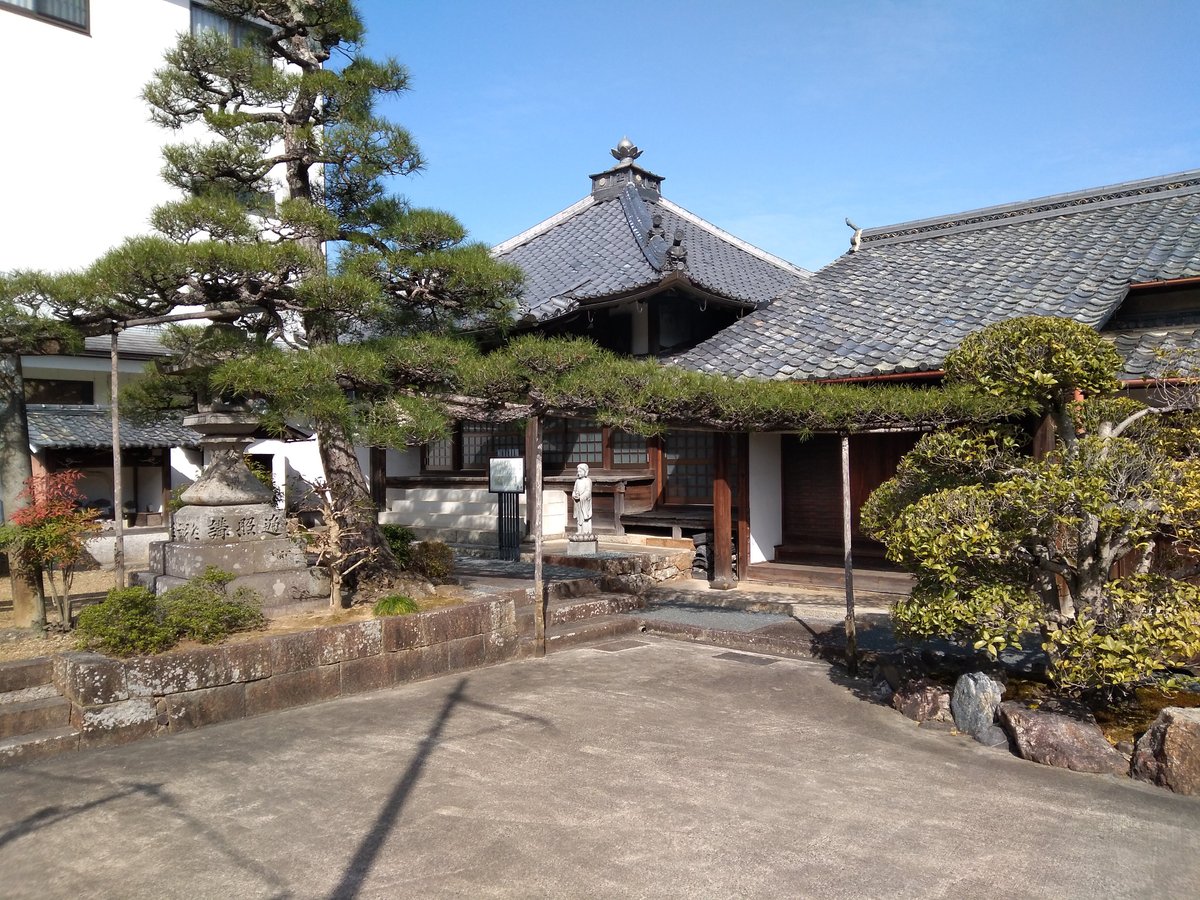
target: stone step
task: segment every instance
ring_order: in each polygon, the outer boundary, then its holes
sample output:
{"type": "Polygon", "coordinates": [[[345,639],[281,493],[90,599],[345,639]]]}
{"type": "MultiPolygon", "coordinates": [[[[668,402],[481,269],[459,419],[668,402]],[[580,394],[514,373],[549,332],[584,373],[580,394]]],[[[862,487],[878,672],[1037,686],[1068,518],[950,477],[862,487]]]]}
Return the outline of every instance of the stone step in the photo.
{"type": "Polygon", "coordinates": [[[552,604],[548,612],[548,626],[552,627],[591,619],[595,619],[640,609],[642,605],[640,598],[635,595],[619,594],[598,594],[578,599],[552,604]]]}
{"type": "Polygon", "coordinates": [[[54,684],[46,683],[11,691],[0,693],[0,710],[7,704],[21,703],[27,701],[44,699],[61,696],[60,692],[54,684]]]}
{"type": "Polygon", "coordinates": [[[63,726],[7,738],[0,739],[0,767],[10,766],[48,757],[78,749],[80,732],[69,726],[63,726]]]}
{"type": "MultiPolygon", "coordinates": [[[[412,487],[403,489],[402,495],[392,497],[388,503],[389,510],[398,504],[402,505],[416,501],[429,501],[434,502],[445,501],[447,496],[447,489],[440,487],[412,487]]],[[[461,503],[481,503],[490,502],[495,504],[495,496],[488,491],[486,486],[476,488],[458,487],[453,488],[453,496],[455,501],[461,503]]]]}
{"type": "Polygon", "coordinates": [[[42,657],[34,659],[20,660],[0,663],[0,693],[15,691],[41,684],[51,683],[53,675],[53,665],[50,657],[42,657]]]}
{"type": "Polygon", "coordinates": [[[54,728],[69,725],[71,705],[67,700],[59,696],[0,704],[0,738],[8,738],[54,728]]]}
{"type": "Polygon", "coordinates": [[[576,622],[571,622],[547,628],[546,639],[546,650],[550,652],[601,641],[633,633],[638,630],[639,624],[633,617],[621,615],[613,615],[576,622]]]}
{"type": "Polygon", "coordinates": [[[402,514],[383,512],[378,514],[379,524],[396,524],[411,528],[417,540],[438,540],[452,545],[461,544],[486,546],[494,549],[498,547],[498,537],[495,523],[487,530],[477,530],[449,527],[445,528],[413,527],[407,525],[402,514]]]}
{"type": "MultiPolygon", "coordinates": [[[[606,593],[593,593],[580,596],[549,601],[547,612],[547,627],[551,627],[638,610],[643,606],[640,598],[635,595],[606,593]]],[[[522,634],[532,634],[534,607],[532,601],[518,607],[517,614],[518,631],[522,634]]]]}

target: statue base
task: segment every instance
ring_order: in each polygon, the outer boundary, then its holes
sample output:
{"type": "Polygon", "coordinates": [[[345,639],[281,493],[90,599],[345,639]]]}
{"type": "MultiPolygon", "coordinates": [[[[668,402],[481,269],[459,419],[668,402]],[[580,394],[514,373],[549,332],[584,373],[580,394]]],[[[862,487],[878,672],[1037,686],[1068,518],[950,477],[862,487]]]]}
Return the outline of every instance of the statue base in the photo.
{"type": "Polygon", "coordinates": [[[573,534],[568,537],[568,556],[596,556],[598,551],[597,541],[595,535],[591,533],[586,533],[580,534],[573,534]]]}

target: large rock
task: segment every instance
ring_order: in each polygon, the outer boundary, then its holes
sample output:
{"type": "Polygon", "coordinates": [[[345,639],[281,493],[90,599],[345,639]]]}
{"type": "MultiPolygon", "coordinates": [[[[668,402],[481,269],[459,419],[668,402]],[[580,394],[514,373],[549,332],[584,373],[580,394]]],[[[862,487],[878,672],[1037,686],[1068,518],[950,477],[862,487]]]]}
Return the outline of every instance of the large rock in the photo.
{"type": "Polygon", "coordinates": [[[1001,702],[1004,688],[999,681],[982,672],[972,672],[960,676],[956,683],[951,699],[951,709],[955,726],[961,731],[976,737],[989,733],[994,724],[997,711],[1001,702]]]}
{"type": "Polygon", "coordinates": [[[1022,703],[1010,701],[999,704],[1000,723],[1008,733],[1017,754],[1023,758],[1046,765],[1066,768],[1080,772],[1123,775],[1128,773],[1128,760],[1108,743],[1095,721],[1080,714],[1072,715],[1031,708],[1022,703]]]}
{"type": "Polygon", "coordinates": [[[932,720],[946,722],[952,721],[949,692],[941,685],[927,678],[920,678],[907,681],[892,696],[892,706],[917,723],[932,720]]]}
{"type": "Polygon", "coordinates": [[[1180,794],[1200,795],[1200,709],[1170,707],[1162,710],[1150,728],[1137,742],[1133,757],[1131,773],[1135,778],[1161,786],[1180,794]]]}

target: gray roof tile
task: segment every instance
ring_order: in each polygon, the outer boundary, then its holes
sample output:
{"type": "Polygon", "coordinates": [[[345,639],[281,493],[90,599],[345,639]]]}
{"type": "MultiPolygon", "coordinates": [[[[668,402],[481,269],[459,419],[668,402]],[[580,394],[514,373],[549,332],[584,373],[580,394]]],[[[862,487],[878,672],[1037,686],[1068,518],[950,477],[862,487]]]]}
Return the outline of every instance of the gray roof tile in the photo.
{"type": "MultiPolygon", "coordinates": [[[[28,405],[27,412],[31,445],[37,448],[103,448],[112,446],[111,415],[109,408],[89,406],[28,405]]],[[[123,419],[120,424],[121,446],[127,448],[199,447],[201,435],[178,422],[168,420],[150,424],[135,424],[123,419]]]]}
{"type": "MultiPolygon", "coordinates": [[[[965,335],[988,323],[1027,314],[1068,317],[1101,327],[1124,297],[1131,283],[1200,275],[1200,175],[1200,171],[1155,179],[864,232],[860,251],[845,254],[777,299],[674,360],[680,365],[747,377],[762,377],[761,358],[771,358],[770,377],[782,378],[782,366],[792,366],[800,379],[855,377],[883,372],[936,370],[965,335]],[[755,335],[752,346],[740,342],[746,333],[755,335]]],[[[1132,339],[1117,344],[1133,351],[1132,339]]]]}
{"type": "Polygon", "coordinates": [[[662,197],[648,199],[632,188],[612,196],[586,199],[495,249],[498,258],[519,266],[525,274],[520,315],[536,321],[546,321],[569,313],[586,304],[653,287],[672,271],[666,263],[666,251],[677,228],[681,230],[687,255],[684,271],[691,284],[706,292],[753,309],[798,286],[812,274],[741,241],[662,197]],[[664,237],[650,234],[653,215],[661,214],[664,237]]]}

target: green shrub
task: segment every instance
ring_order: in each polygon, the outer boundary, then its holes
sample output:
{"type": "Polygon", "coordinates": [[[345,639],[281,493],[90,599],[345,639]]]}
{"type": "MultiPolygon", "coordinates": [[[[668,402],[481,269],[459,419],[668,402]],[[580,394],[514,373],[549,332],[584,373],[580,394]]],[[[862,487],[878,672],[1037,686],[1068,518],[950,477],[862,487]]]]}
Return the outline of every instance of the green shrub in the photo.
{"type": "Polygon", "coordinates": [[[254,593],[243,588],[229,595],[226,590],[234,575],[209,567],[202,576],[188,583],[168,590],[159,598],[142,586],[111,590],[104,601],[81,611],[77,627],[80,647],[124,657],[162,652],[174,646],[182,639],[189,638],[202,643],[216,643],[232,633],[263,627],[265,620],[254,593]]]}
{"type": "Polygon", "coordinates": [[[179,640],[176,630],[165,621],[165,613],[155,594],[143,587],[129,587],[110,590],[105,600],[82,610],[78,617],[77,632],[80,647],[122,656],[157,653],[170,648],[179,640]]]}
{"type": "Polygon", "coordinates": [[[373,610],[375,616],[403,615],[413,613],[419,610],[418,604],[412,599],[404,595],[392,594],[382,598],[375,603],[373,610]]]}
{"type": "Polygon", "coordinates": [[[391,524],[384,524],[379,527],[392,553],[403,570],[409,568],[411,550],[415,540],[415,533],[407,527],[391,524]]]}
{"type": "Polygon", "coordinates": [[[425,541],[411,545],[408,569],[433,584],[447,583],[450,579],[453,571],[454,555],[452,548],[442,541],[425,541]]]}
{"type": "Polygon", "coordinates": [[[167,624],[173,627],[181,638],[190,638],[202,643],[216,643],[232,633],[264,627],[265,621],[257,598],[253,592],[245,588],[237,589],[231,596],[228,592],[228,584],[235,576],[210,566],[202,576],[188,583],[168,590],[160,598],[167,624]]]}

